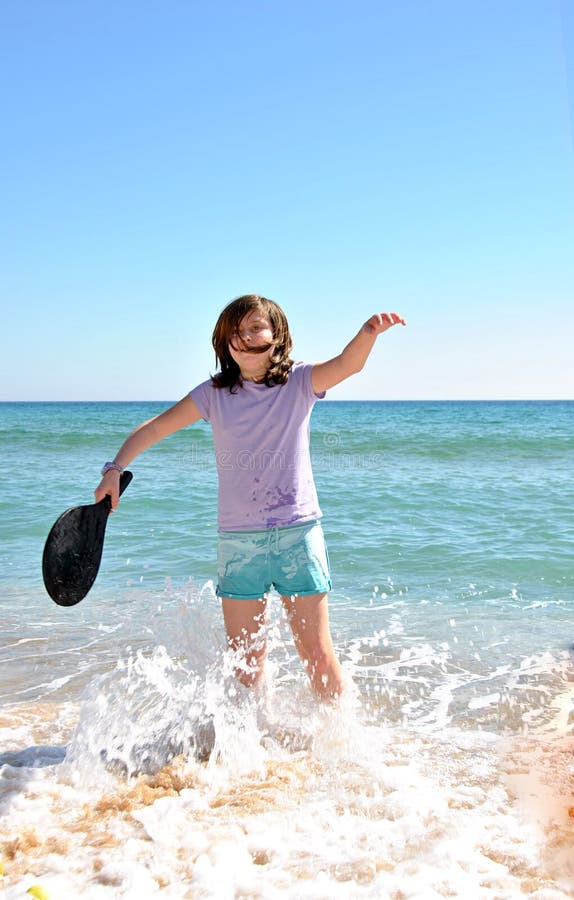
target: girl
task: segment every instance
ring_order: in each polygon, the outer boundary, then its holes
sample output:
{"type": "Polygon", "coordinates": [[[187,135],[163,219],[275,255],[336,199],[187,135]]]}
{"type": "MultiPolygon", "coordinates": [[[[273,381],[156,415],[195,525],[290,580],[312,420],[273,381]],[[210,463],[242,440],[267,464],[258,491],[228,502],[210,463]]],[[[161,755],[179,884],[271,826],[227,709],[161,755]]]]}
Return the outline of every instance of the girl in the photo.
{"type": "Polygon", "coordinates": [[[295,645],[318,697],[329,701],[342,692],[342,675],[330,634],[327,599],[331,582],[309,452],[309,421],[313,405],[326,391],[362,369],[379,334],[404,321],[397,313],[375,313],[339,355],[323,363],[308,364],[291,360],[292,341],[285,315],[277,303],[257,295],[245,295],[231,302],[220,315],[211,338],[220,370],[163,413],[139,426],[126,440],[112,462],[105,463],[95,496],[97,502],[109,494],[113,509],[118,507],[120,474],[138,454],[170,434],[202,418],[212,424],[219,483],[218,514],[218,585],[228,642],[241,660],[236,675],[245,686],[256,686],[262,678],[266,651],[263,630],[267,593],[273,585],[280,594],[292,629],[295,645]]]}

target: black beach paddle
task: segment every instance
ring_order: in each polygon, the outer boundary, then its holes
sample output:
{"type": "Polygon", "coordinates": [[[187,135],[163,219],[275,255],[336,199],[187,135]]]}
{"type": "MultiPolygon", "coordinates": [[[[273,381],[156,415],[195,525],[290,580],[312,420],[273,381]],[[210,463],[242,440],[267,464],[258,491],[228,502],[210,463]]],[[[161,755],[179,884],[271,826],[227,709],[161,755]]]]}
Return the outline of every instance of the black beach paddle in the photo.
{"type": "MultiPolygon", "coordinates": [[[[42,566],[44,584],[49,595],[59,606],[73,606],[82,600],[90,590],[97,576],[102,555],[106,527],[111,508],[111,498],[107,496],[97,503],[70,508],[61,515],[52,527],[46,541],[43,553],[42,566]]],[[[120,495],[124,492],[133,477],[131,472],[125,470],[120,477],[119,491],[120,495]]]]}

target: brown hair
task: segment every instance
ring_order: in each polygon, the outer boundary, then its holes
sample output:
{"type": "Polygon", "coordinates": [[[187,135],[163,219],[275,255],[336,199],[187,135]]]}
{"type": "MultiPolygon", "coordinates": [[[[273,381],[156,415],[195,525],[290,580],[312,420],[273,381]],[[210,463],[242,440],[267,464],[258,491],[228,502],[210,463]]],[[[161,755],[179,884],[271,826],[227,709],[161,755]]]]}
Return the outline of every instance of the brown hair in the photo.
{"type": "MultiPolygon", "coordinates": [[[[273,336],[272,351],[270,355],[270,365],[263,380],[268,387],[285,383],[293,362],[289,355],[293,345],[286,316],[281,308],[273,301],[258,295],[243,295],[230,302],[221,313],[215,326],[212,337],[212,343],[220,370],[217,374],[211,377],[212,382],[216,388],[228,387],[233,394],[242,381],[239,367],[233,359],[229,351],[230,342],[237,336],[240,325],[245,316],[254,311],[262,313],[269,319],[273,336]]],[[[266,352],[270,347],[266,344],[259,352],[266,352]]]]}

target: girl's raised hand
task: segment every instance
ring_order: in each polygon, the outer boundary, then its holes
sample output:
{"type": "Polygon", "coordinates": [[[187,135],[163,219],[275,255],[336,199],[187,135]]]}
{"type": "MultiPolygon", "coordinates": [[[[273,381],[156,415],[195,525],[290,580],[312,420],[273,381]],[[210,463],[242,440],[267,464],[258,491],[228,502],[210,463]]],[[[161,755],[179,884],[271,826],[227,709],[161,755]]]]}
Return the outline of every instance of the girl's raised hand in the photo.
{"type": "Polygon", "coordinates": [[[395,325],[399,324],[406,325],[406,321],[396,313],[383,312],[374,314],[364,325],[363,328],[367,331],[377,335],[382,333],[395,325]]]}

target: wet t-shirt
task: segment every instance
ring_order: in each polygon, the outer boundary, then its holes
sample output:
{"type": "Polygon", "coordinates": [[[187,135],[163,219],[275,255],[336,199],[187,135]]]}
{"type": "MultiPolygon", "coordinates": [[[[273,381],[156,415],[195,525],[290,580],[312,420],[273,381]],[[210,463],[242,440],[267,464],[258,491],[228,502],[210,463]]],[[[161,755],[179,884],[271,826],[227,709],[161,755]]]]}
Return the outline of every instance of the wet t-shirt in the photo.
{"type": "Polygon", "coordinates": [[[314,402],[323,395],[314,394],[311,381],[312,364],[293,363],[286,384],[271,386],[245,381],[232,394],[228,388],[215,388],[211,381],[204,382],[189,392],[202,416],[212,427],[219,483],[218,504],[218,528],[222,531],[258,530],[310,521],[321,516],[311,465],[309,446],[309,422],[314,402]]]}

